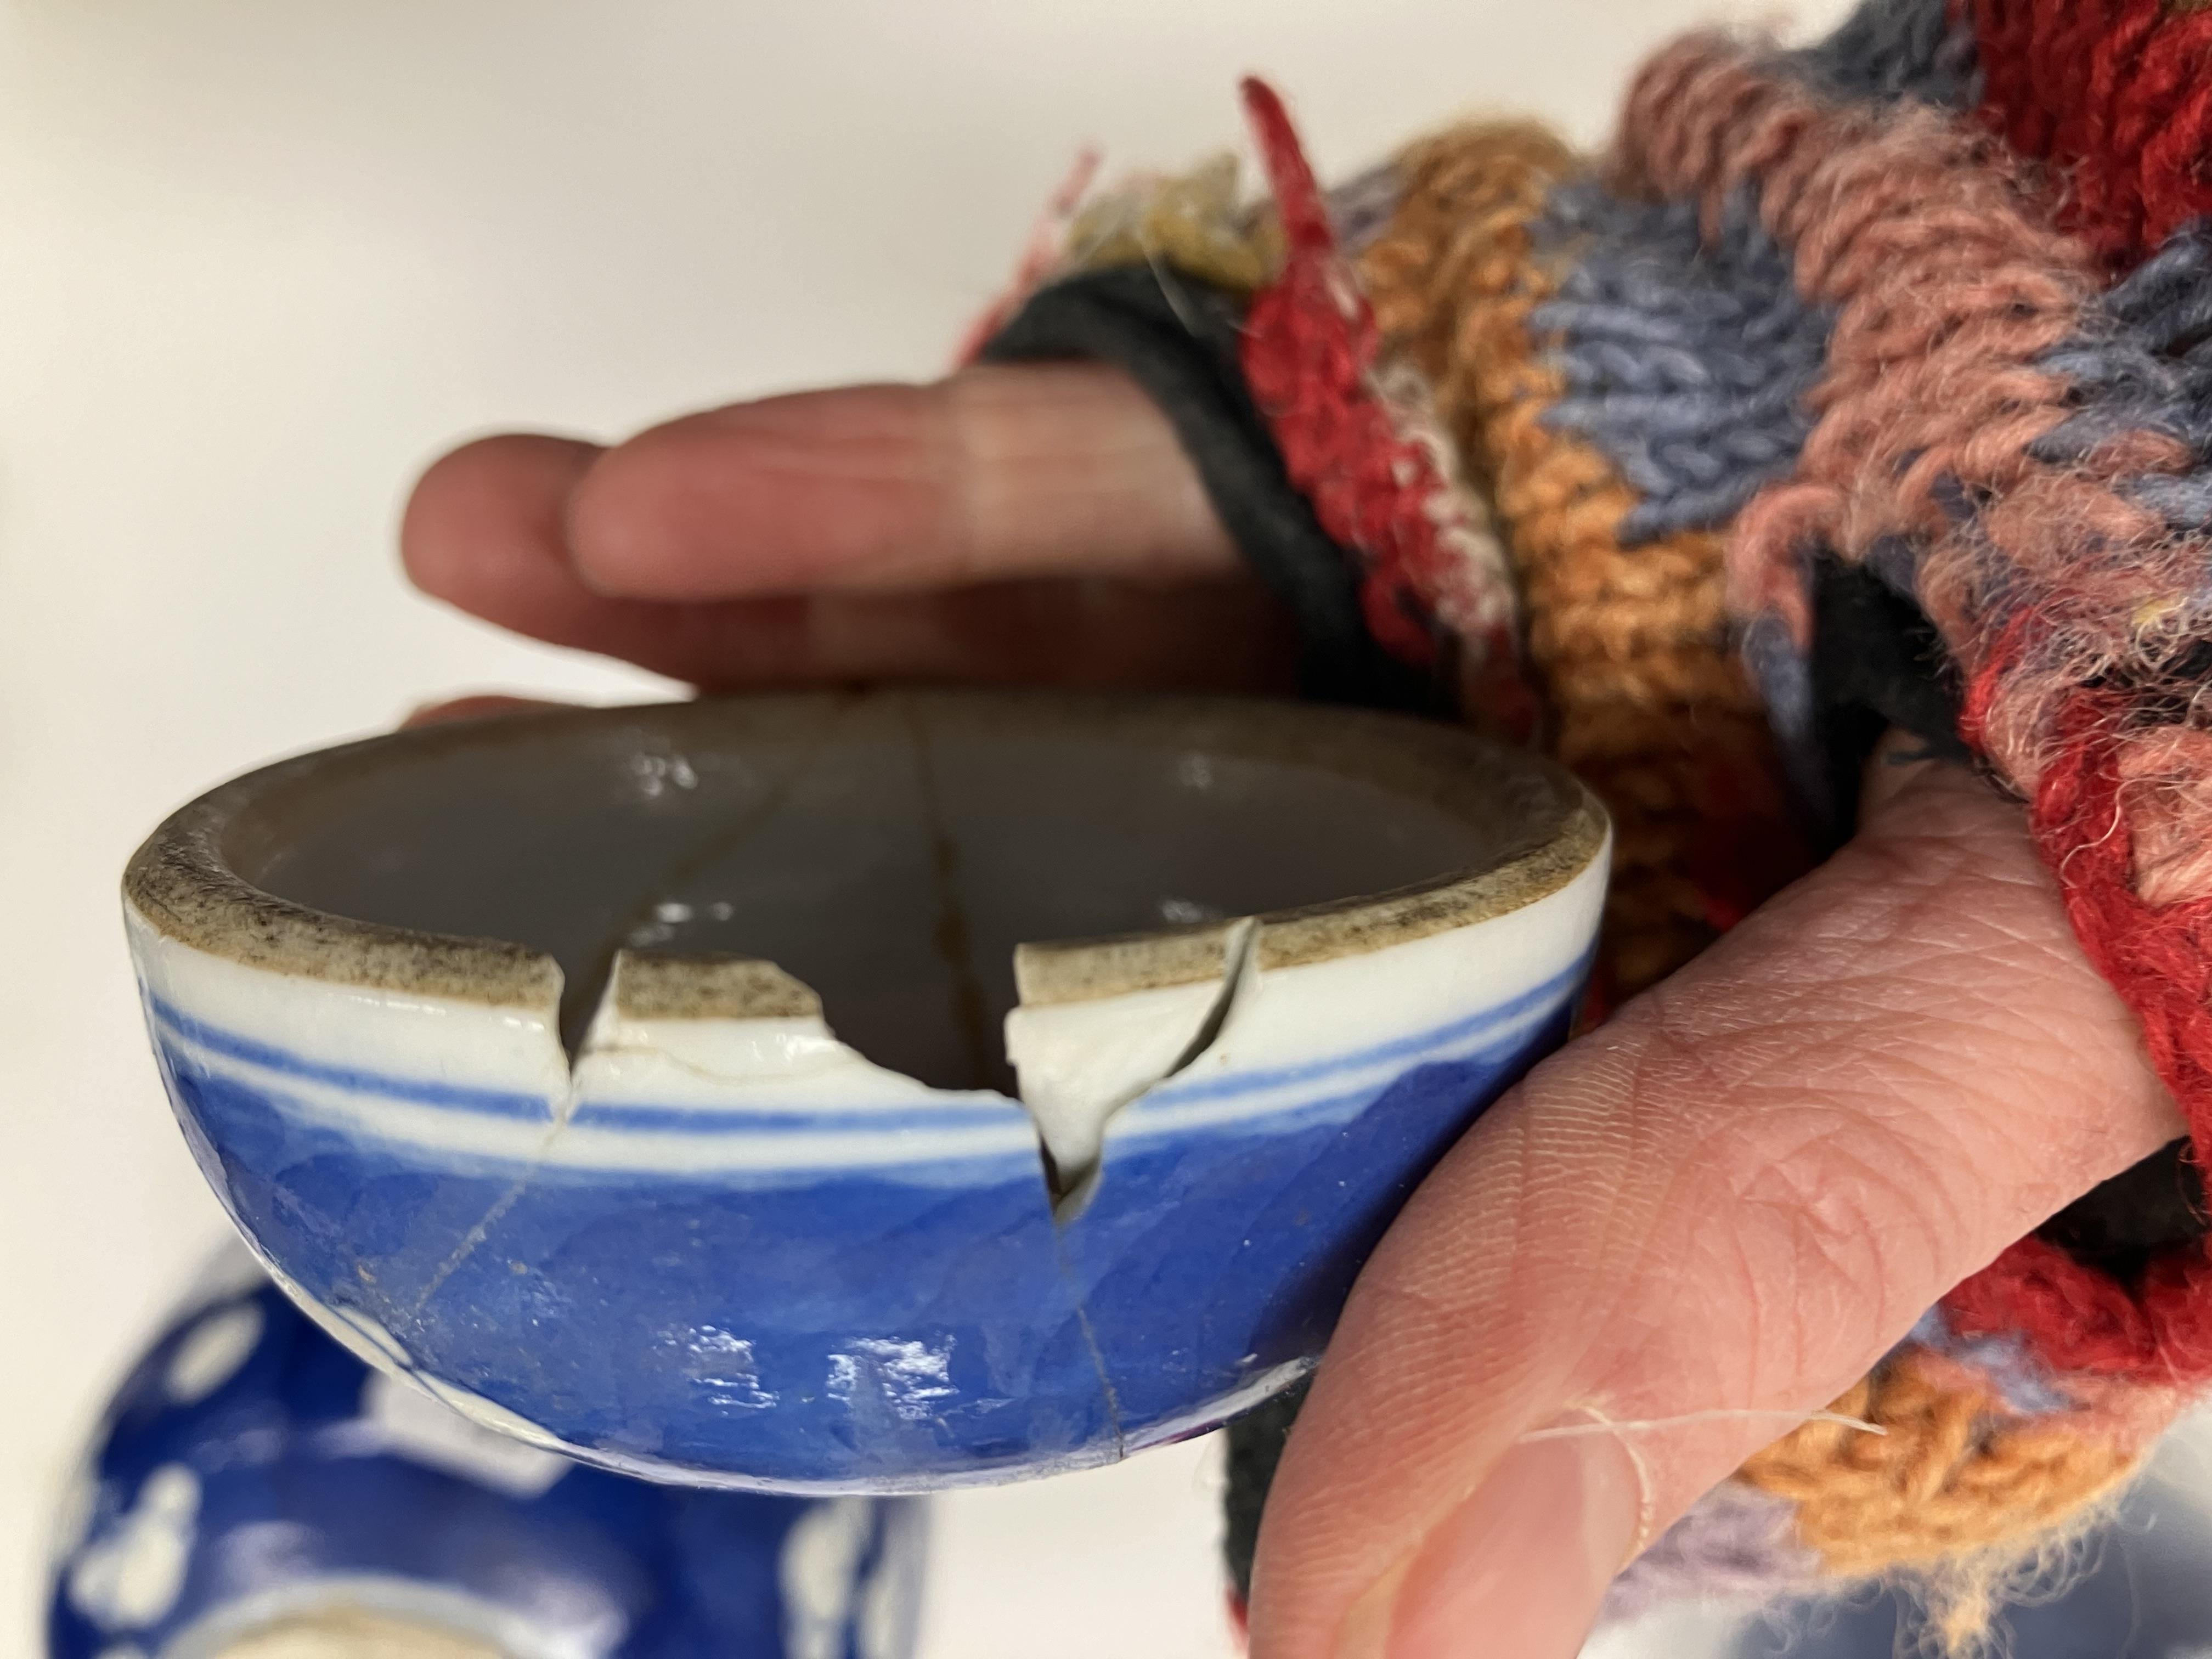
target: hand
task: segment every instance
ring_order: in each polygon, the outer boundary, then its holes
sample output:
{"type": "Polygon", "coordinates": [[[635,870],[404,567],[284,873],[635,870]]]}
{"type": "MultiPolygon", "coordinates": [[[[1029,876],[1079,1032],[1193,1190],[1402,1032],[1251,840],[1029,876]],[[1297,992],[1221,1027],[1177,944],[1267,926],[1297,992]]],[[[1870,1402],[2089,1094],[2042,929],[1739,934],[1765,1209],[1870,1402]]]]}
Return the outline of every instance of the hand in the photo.
{"type": "Polygon", "coordinates": [[[774,398],[678,419],[611,450],[562,437],[512,434],[469,444],[435,464],[417,485],[403,526],[403,552],[410,577],[429,594],[529,636],[618,657],[681,680],[719,689],[848,683],[882,678],[1255,690],[1289,689],[1295,651],[1286,620],[1241,567],[1169,430],[1126,377],[1089,367],[974,369],[934,387],[878,386],[774,398]]]}
{"type": "MultiPolygon", "coordinates": [[[[1576,1650],[1612,1572],[1787,1422],[1758,1414],[1636,1432],[1522,1441],[1534,1429],[1708,1413],[1810,1413],[1844,1391],[1948,1289],[2074,1198],[2182,1133],[2144,1058],[2131,1014],[2084,963],[2014,808],[1960,771],[1878,764],[1857,841],[1675,976],[1548,1062],[1489,1112],[1419,1192],[1361,1278],[1280,1468],[1261,1540],[1251,1613],[1255,1659],[1461,1659],[1472,1644],[1510,1659],[1563,1659],[1576,1650]]],[[[457,452],[424,478],[406,519],[407,567],[427,590],[497,623],[712,685],[809,683],[879,676],[1227,686],[1281,684],[1287,659],[1279,622],[1245,582],[1165,426],[1130,386],[1103,369],[985,370],[931,390],[870,389],[770,401],[679,421],[610,452],[555,438],[496,438],[457,452]]]]}

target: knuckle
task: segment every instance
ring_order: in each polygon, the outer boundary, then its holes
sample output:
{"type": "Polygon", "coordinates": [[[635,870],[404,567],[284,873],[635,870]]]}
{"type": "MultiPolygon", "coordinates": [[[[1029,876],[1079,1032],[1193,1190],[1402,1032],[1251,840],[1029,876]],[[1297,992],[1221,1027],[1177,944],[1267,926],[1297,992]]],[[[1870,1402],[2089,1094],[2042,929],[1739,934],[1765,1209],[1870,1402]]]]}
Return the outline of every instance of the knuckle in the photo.
{"type": "Polygon", "coordinates": [[[1917,1062],[1885,1043],[1871,1054],[1863,1023],[1848,1018],[1745,1025],[1717,1037],[1709,1021],[1662,1000],[1643,1038],[1628,1109],[1644,1122],[1638,1137],[1656,1164],[1649,1178],[1661,1196],[1642,1232],[1644,1296],[1698,1297],[1707,1304],[1692,1340],[1710,1340],[1717,1324],[1753,1387],[1759,1375],[1820,1376],[1849,1371],[1912,1322],[1972,1263],[1983,1227],[1972,1200],[1975,1166],[1964,1152],[1979,1111],[1929,1112],[1899,1073],[1917,1062]]]}

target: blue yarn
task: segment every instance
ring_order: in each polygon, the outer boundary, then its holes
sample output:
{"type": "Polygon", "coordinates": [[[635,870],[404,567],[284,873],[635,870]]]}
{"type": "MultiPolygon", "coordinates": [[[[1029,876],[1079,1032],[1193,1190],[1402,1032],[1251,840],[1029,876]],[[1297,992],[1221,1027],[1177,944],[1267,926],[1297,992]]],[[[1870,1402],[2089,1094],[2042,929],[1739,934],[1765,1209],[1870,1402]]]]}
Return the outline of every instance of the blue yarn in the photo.
{"type": "Polygon", "coordinates": [[[1983,84],[1972,24],[1953,17],[1948,0],[1867,0],[1824,41],[1782,56],[1784,69],[1838,100],[1892,102],[1911,100],[1951,109],[1970,109],[1980,102],[1983,84]]]}
{"type": "MultiPolygon", "coordinates": [[[[1919,549],[1910,540],[1901,536],[1888,535],[1880,538],[1861,556],[1861,564],[1899,598],[1917,603],[1917,565],[1919,549]]],[[[1954,513],[1954,517],[1964,517],[1964,513],[1954,513]]]]}
{"type": "Polygon", "coordinates": [[[1402,173],[1396,164],[1386,161],[1328,191],[1326,206],[1340,244],[1347,254],[1356,253],[1376,239],[1389,224],[1398,206],[1403,183],[1402,173]]]}
{"type": "Polygon", "coordinates": [[[2072,381],[2079,410],[2033,448],[2037,459],[2060,465],[2084,460],[2100,445],[2131,432],[2152,431],[2186,444],[2197,465],[2186,472],[2137,477],[2124,486],[2133,497],[2162,514],[2177,530],[2212,530],[2212,228],[2197,224],[2177,233],[2151,258],[2093,304],[2081,334],[2042,356],[2039,366],[2072,381]]]}
{"type": "Polygon", "coordinates": [[[1580,256],[1551,301],[1535,309],[1529,325],[1562,373],[1567,392],[1545,416],[1547,425],[1584,437],[1611,459],[1643,501],[1625,517],[1619,534],[1625,545],[1724,523],[1764,485],[1790,472],[1814,423],[1803,400],[1822,371],[1832,319],[1796,295],[1790,258],[1760,227],[1747,195],[1731,203],[1716,239],[1701,240],[1694,204],[1627,202],[1580,181],[1557,191],[1536,233],[1547,246],[1571,248],[1580,256]]]}
{"type": "Polygon", "coordinates": [[[2047,1414],[2064,1410],[2069,1403],[2032,1356],[2024,1336],[2016,1332],[1972,1339],[1957,1334],[1940,1308],[1929,1310],[1913,1328],[1907,1340],[1948,1357],[1978,1366],[1996,1387],[2002,1398],[2014,1410],[2031,1414],[2047,1414]]]}
{"type": "Polygon", "coordinates": [[[1815,823],[1827,824],[1836,814],[1826,758],[1817,734],[1810,662],[1791,640],[1785,623],[1770,611],[1753,617],[1744,627],[1738,644],[1741,658],[1762,697],[1786,779],[1802,806],[1815,823]]]}

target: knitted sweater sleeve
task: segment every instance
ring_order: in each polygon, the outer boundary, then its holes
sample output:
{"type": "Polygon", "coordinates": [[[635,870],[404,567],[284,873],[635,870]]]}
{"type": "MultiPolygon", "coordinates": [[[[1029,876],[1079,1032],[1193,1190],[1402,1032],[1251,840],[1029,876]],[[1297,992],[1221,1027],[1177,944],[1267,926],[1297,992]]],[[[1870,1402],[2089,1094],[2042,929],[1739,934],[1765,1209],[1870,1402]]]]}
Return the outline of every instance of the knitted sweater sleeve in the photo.
{"type": "MultiPolygon", "coordinates": [[[[1869,0],[1832,37],[1803,50],[1707,33],[1663,50],[1632,83],[1611,150],[1590,161],[1528,124],[1477,124],[1433,135],[1335,193],[1317,187],[1283,107],[1264,86],[1244,94],[1270,190],[1245,207],[1219,167],[1097,199],[1007,313],[993,354],[1114,356],[1163,398],[1240,545],[1298,611],[1326,694],[1436,704],[1547,749],[1582,773],[1614,813],[1619,850],[1601,969],[1606,991],[1625,995],[1668,974],[1848,833],[1859,767],[1881,730],[1900,725],[2020,799],[2088,957],[2130,1002],[2194,1136],[2075,1205],[1950,1296],[1835,1407],[1887,1433],[1811,1423],[1756,1456],[1622,1576],[1616,1613],[1684,1591],[1765,1595],[1907,1572],[1941,1586],[1992,1583],[1991,1565],[2033,1554],[2128,1479],[2161,1425],[2212,1376],[2212,1283],[2198,1168],[2212,1118],[2212,301],[2211,188],[2210,9],[2151,0],[1869,0]],[[1169,295],[1170,356],[1202,338],[1235,422],[1196,418],[1156,369],[1038,323],[1085,283],[1169,295]],[[1208,452],[1233,425],[1236,466],[1208,452]]],[[[1291,1401],[1235,1431],[1230,1553],[1239,1572],[1291,1401]]],[[[1954,1634],[1982,1607],[1971,1595],[1951,1610],[1954,1634]]]]}

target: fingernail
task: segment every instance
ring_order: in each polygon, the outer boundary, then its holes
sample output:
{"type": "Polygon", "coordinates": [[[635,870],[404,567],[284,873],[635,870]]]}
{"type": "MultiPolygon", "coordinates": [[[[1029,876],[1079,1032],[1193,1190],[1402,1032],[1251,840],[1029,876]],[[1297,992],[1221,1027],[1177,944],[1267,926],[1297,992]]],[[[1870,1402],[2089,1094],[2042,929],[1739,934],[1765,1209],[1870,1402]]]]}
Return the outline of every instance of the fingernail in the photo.
{"type": "Polygon", "coordinates": [[[1638,1473],[1626,1449],[1609,1435],[1519,1443],[1500,1461],[1486,1482],[1355,1607],[1341,1631],[1339,1659],[1573,1659],[1589,1634],[1608,1584],[1638,1541],[1644,1499],[1638,1473]]]}

